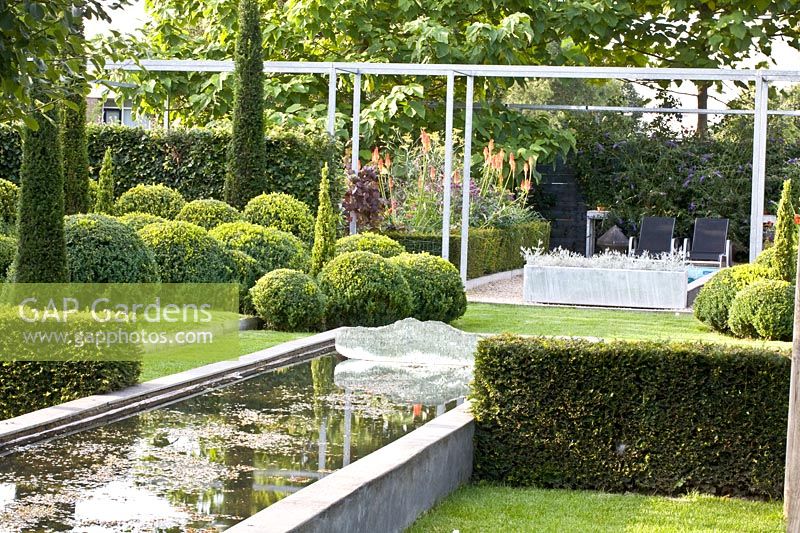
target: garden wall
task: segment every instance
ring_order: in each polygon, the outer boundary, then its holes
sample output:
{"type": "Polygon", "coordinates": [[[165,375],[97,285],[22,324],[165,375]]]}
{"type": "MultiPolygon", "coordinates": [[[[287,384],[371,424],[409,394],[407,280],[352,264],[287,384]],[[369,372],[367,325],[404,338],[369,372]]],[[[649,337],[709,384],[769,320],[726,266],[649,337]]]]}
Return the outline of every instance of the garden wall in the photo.
{"type": "Polygon", "coordinates": [[[675,494],[697,490],[704,493],[781,499],[783,489],[790,360],[779,354],[747,347],[717,345],[640,342],[591,342],[583,340],[536,339],[505,335],[481,341],[476,356],[473,409],[476,421],[475,446],[475,476],[480,479],[520,486],[675,494]]]}
{"type": "MultiPolygon", "coordinates": [[[[517,269],[523,267],[524,259],[520,251],[521,247],[532,248],[539,246],[548,249],[550,233],[550,223],[546,221],[537,221],[504,228],[471,228],[469,233],[467,278],[471,279],[494,273],[517,269]]],[[[387,235],[401,243],[410,252],[421,252],[426,251],[434,255],[441,255],[441,235],[433,234],[394,232],[386,232],[387,235]]],[[[450,261],[459,268],[460,262],[460,234],[450,234],[450,261]]]]}
{"type": "MultiPolygon", "coordinates": [[[[87,129],[89,160],[93,178],[97,178],[106,148],[111,148],[115,166],[115,189],[117,196],[135,185],[160,183],[178,189],[188,201],[203,198],[223,199],[223,191],[230,131],[223,129],[203,129],[147,130],[122,126],[88,125],[87,129]]],[[[326,161],[332,169],[338,166],[338,148],[326,133],[306,133],[294,130],[275,128],[266,132],[268,192],[285,192],[316,208],[321,168],[326,161]]],[[[0,128],[0,177],[17,183],[21,154],[19,135],[9,128],[0,128]]]]}

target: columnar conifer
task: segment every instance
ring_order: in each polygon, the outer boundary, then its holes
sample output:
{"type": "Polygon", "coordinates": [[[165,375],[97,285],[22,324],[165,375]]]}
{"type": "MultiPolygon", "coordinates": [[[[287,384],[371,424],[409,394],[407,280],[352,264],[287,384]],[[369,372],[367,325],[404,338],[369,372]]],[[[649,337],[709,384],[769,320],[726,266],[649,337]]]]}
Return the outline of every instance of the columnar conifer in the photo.
{"type": "Polygon", "coordinates": [[[241,208],[252,198],[264,192],[266,187],[265,167],[264,104],[263,85],[264,81],[262,40],[258,0],[240,0],[238,10],[238,19],[239,23],[235,51],[235,92],[233,114],[232,137],[228,155],[228,171],[225,183],[225,200],[233,206],[241,208]]]}

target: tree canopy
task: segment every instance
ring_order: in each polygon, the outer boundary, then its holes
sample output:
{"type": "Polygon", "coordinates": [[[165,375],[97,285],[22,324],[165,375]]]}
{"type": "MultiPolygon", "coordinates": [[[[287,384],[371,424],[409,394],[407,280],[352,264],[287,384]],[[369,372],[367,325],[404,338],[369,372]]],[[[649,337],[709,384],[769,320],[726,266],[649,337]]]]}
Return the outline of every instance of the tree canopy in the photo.
{"type": "MultiPolygon", "coordinates": [[[[88,60],[98,69],[103,65],[104,57],[113,56],[113,49],[98,43],[87,43],[83,37],[81,19],[110,20],[107,9],[115,9],[125,4],[127,0],[102,1],[96,0],[0,0],[0,82],[4,96],[0,103],[0,123],[16,123],[22,121],[31,128],[37,128],[36,115],[29,112],[32,106],[42,109],[64,101],[74,91],[74,87],[95,79],[85,68],[88,60]]],[[[74,109],[74,103],[64,102],[74,109]]]]}

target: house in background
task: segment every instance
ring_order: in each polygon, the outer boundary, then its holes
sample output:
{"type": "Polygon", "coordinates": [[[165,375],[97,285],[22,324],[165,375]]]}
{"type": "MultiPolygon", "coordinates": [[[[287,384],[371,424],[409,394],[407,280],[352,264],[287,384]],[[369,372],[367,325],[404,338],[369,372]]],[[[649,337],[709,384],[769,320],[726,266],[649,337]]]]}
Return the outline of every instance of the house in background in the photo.
{"type": "Polygon", "coordinates": [[[87,121],[92,123],[107,124],[121,124],[126,126],[152,129],[153,121],[150,117],[136,113],[130,100],[124,100],[106,87],[96,86],[91,91],[87,99],[87,121]]]}

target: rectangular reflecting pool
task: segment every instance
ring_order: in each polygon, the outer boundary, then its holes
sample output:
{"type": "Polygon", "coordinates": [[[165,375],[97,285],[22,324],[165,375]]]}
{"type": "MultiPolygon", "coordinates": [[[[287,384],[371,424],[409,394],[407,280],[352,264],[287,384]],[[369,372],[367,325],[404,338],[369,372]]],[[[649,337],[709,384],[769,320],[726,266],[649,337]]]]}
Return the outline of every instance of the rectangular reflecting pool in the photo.
{"type": "Polygon", "coordinates": [[[391,442],[456,405],[456,401],[435,405],[393,400],[387,395],[340,388],[334,382],[334,369],[340,358],[332,355],[271,372],[97,428],[22,448],[0,459],[0,531],[219,531],[239,522],[293,492],[391,442]]]}

